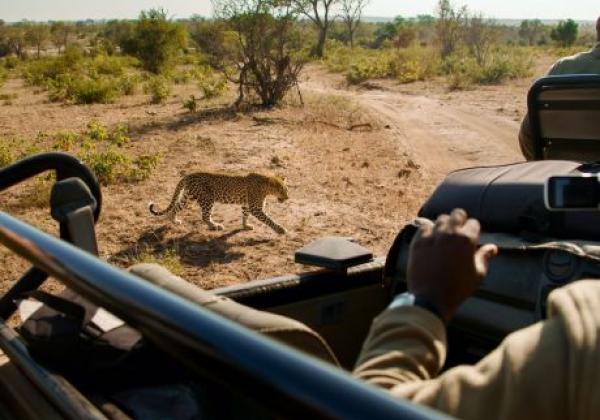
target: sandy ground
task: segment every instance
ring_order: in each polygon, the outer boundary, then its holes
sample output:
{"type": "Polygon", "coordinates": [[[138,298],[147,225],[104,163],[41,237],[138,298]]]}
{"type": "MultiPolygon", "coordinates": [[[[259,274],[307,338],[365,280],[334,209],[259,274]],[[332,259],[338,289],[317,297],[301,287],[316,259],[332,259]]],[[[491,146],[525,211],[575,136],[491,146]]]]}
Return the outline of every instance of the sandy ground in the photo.
{"type": "MultiPolygon", "coordinates": [[[[328,235],[351,237],[380,256],[385,254],[398,230],[411,219],[436,184],[451,170],[471,166],[498,164],[522,160],[516,141],[519,123],[525,111],[525,95],[532,80],[519,80],[509,85],[485,87],[461,92],[448,92],[441,81],[400,86],[389,81],[374,81],[366,87],[348,89],[340,77],[326,73],[321,67],[308,67],[301,85],[306,105],[299,107],[297,99],[283,109],[241,114],[223,111],[224,102],[191,115],[181,108],[182,99],[195,92],[194,86],[177,86],[173,97],[164,105],[148,105],[148,98],[140,93],[111,105],[76,106],[47,103],[45,93],[36,94],[18,80],[9,80],[0,93],[17,93],[12,106],[0,106],[0,139],[15,136],[29,142],[41,132],[50,133],[62,130],[83,130],[88,121],[95,120],[105,124],[128,123],[132,128],[132,143],[124,148],[131,155],[158,151],[162,157],[157,171],[143,183],[111,186],[104,189],[105,206],[97,229],[102,258],[124,267],[144,252],[159,255],[168,249],[181,259],[184,278],[207,289],[306,269],[293,262],[294,251],[313,240],[328,235]],[[176,226],[149,216],[146,206],[150,200],[165,207],[181,175],[203,170],[272,173],[287,177],[291,199],[284,205],[270,199],[267,211],[290,232],[280,237],[255,220],[255,231],[241,231],[241,211],[237,206],[216,206],[213,219],[225,225],[225,232],[210,232],[201,222],[198,207],[190,206],[182,215],[184,225],[176,226]]],[[[0,207],[48,231],[56,231],[47,210],[28,206],[24,195],[34,187],[26,185],[1,194],[0,207]]],[[[1,249],[0,290],[5,289],[27,266],[1,249]]]]}

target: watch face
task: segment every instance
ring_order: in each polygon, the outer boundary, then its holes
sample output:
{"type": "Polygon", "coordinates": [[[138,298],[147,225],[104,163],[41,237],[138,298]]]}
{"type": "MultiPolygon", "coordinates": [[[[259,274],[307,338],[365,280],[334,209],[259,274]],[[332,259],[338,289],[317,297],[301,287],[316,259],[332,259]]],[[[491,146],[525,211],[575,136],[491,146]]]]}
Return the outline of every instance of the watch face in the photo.
{"type": "Polygon", "coordinates": [[[407,292],[399,295],[395,297],[391,304],[389,305],[389,309],[392,309],[400,307],[410,306],[414,306],[415,302],[415,295],[412,294],[407,292]]]}

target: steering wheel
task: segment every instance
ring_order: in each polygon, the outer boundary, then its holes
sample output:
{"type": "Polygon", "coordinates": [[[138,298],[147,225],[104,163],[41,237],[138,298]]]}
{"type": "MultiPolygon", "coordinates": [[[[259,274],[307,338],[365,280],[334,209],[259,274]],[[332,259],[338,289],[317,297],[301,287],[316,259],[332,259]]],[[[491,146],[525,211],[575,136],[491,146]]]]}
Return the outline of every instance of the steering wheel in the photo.
{"type": "MultiPolygon", "coordinates": [[[[54,185],[50,204],[52,217],[59,222],[61,239],[74,243],[67,221],[67,211],[76,210],[72,203],[67,203],[61,207],[61,192],[65,192],[74,199],[82,199],[80,203],[88,205],[91,210],[93,218],[90,224],[93,234],[93,226],[98,220],[101,212],[102,198],[99,182],[91,170],[75,157],[66,153],[52,152],[35,155],[21,160],[0,170],[0,192],[35,176],[52,170],[55,174],[57,180],[54,185]],[[56,188],[60,185],[66,188],[56,188]]],[[[0,317],[6,319],[12,315],[16,309],[15,300],[25,293],[37,289],[48,277],[46,273],[35,267],[31,267],[0,300],[0,317]]]]}

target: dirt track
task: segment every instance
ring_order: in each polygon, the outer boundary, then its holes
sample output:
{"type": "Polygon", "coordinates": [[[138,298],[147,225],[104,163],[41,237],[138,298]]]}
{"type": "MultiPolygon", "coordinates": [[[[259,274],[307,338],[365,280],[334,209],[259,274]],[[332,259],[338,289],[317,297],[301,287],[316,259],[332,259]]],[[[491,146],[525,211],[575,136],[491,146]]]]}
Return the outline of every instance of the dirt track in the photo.
{"type": "MultiPolygon", "coordinates": [[[[418,86],[407,93],[388,82],[369,83],[369,89],[347,90],[342,79],[324,73],[314,68],[303,88],[325,94],[345,95],[352,98],[376,114],[382,121],[400,148],[419,164],[425,173],[438,180],[453,170],[473,166],[502,164],[522,160],[517,141],[519,122],[515,115],[521,116],[524,103],[516,109],[513,116],[498,114],[499,107],[492,111],[481,106],[479,95],[485,96],[486,92],[481,90],[459,93],[457,98],[449,101],[447,95],[439,97],[442,91],[438,85],[438,92],[419,92],[418,86]]],[[[494,88],[486,94],[493,94],[494,88]]],[[[513,88],[518,90],[519,86],[513,88]]]]}

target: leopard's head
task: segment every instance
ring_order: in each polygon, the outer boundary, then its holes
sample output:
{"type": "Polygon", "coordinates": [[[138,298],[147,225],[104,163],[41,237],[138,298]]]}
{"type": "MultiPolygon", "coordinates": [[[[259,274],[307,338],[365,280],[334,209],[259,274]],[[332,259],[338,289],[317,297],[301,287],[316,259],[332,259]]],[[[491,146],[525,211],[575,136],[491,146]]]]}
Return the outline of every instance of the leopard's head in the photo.
{"type": "Polygon", "coordinates": [[[285,178],[276,176],[271,178],[271,184],[273,188],[272,194],[276,197],[281,204],[282,203],[288,200],[289,196],[288,195],[288,189],[285,178]]]}

